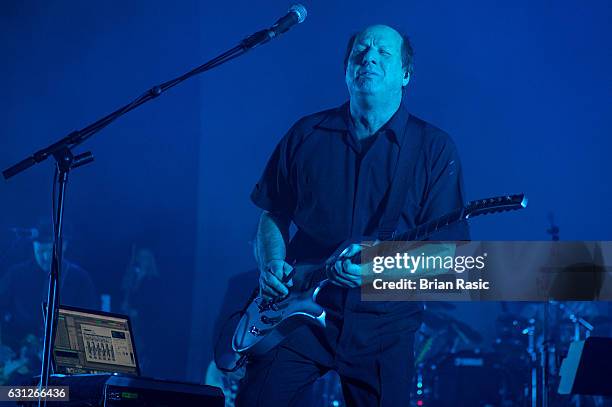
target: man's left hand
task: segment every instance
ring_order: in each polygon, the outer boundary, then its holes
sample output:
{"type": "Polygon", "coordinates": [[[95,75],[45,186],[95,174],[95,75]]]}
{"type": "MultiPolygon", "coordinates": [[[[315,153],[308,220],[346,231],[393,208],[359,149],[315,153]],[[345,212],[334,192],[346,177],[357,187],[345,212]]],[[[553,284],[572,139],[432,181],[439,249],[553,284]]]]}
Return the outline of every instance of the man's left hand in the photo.
{"type": "Polygon", "coordinates": [[[360,252],[363,248],[357,244],[351,244],[342,252],[328,276],[329,280],[333,283],[340,286],[352,288],[361,286],[362,281],[362,265],[352,263],[349,258],[360,252]]]}

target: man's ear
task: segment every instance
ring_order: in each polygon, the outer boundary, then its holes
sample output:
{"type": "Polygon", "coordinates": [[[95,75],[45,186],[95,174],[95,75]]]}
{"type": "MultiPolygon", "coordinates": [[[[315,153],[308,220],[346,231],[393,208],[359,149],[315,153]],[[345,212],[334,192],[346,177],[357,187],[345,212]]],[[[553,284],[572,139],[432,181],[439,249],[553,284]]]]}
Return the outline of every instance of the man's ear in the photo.
{"type": "Polygon", "coordinates": [[[406,70],[403,78],[402,85],[404,87],[408,85],[410,78],[410,73],[407,71],[406,70]]]}

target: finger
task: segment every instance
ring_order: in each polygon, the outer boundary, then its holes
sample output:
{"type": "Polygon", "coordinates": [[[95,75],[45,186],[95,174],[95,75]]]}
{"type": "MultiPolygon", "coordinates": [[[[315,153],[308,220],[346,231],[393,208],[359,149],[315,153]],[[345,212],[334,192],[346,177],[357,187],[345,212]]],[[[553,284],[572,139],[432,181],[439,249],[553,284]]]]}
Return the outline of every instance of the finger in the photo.
{"type": "Polygon", "coordinates": [[[279,295],[267,284],[263,278],[264,277],[260,277],[260,283],[259,281],[260,289],[260,294],[264,299],[265,300],[270,300],[275,298],[279,295]]]}
{"type": "Polygon", "coordinates": [[[343,264],[342,271],[338,274],[345,279],[349,280],[355,283],[360,283],[361,279],[361,271],[359,265],[354,265],[348,261],[344,261],[343,264]]]}
{"type": "Polygon", "coordinates": [[[285,263],[284,264],[280,264],[268,267],[269,274],[273,276],[282,284],[286,287],[291,287],[293,284],[292,279],[286,280],[286,276],[294,269],[289,264],[285,263]]]}
{"type": "Polygon", "coordinates": [[[358,286],[356,282],[346,278],[340,275],[336,275],[332,277],[332,282],[333,282],[343,287],[353,288],[358,286]]]}
{"type": "Polygon", "coordinates": [[[283,265],[281,264],[272,264],[268,266],[267,271],[279,279],[282,279],[284,275],[283,265]]]}
{"type": "Polygon", "coordinates": [[[342,272],[342,265],[341,261],[336,261],[328,272],[328,275],[333,277],[334,276],[342,272]]]}
{"type": "Polygon", "coordinates": [[[283,296],[281,295],[283,294],[278,293],[274,288],[269,285],[264,283],[262,290],[263,294],[264,294],[264,298],[269,299],[276,299],[283,296]]]}
{"type": "Polygon", "coordinates": [[[347,257],[351,257],[360,252],[362,249],[361,245],[355,244],[351,244],[348,249],[346,256],[347,257]]]}
{"type": "Polygon", "coordinates": [[[262,284],[260,287],[260,296],[265,300],[263,301],[268,301],[274,298],[272,294],[267,287],[262,284]]]}
{"type": "Polygon", "coordinates": [[[356,275],[350,274],[345,271],[344,273],[340,274],[340,277],[344,279],[348,280],[356,284],[360,283],[361,279],[361,277],[360,275],[356,275]]]}
{"type": "Polygon", "coordinates": [[[362,249],[361,245],[355,244],[351,244],[344,249],[339,256],[341,258],[347,258],[351,257],[361,251],[362,249]]]}
{"type": "Polygon", "coordinates": [[[335,263],[334,267],[337,273],[342,274],[348,274],[354,276],[361,276],[361,270],[360,265],[356,265],[347,259],[343,259],[345,260],[340,260],[335,263]]]}
{"type": "Polygon", "coordinates": [[[262,288],[260,296],[265,300],[263,301],[269,301],[274,299],[276,297],[273,297],[270,293],[263,289],[262,288]]]}
{"type": "Polygon", "coordinates": [[[266,296],[270,297],[274,297],[280,295],[274,289],[267,281],[265,274],[260,275],[259,283],[261,292],[266,296]]]}
{"type": "Polygon", "coordinates": [[[276,292],[280,295],[286,295],[288,294],[288,290],[286,286],[274,275],[270,273],[266,273],[263,278],[266,285],[270,287],[276,292]]]}
{"type": "Polygon", "coordinates": [[[276,277],[279,282],[287,287],[293,286],[292,279],[285,280],[287,275],[293,271],[293,267],[287,263],[283,261],[284,262],[274,263],[269,265],[269,269],[270,273],[276,277]]]}
{"type": "Polygon", "coordinates": [[[340,287],[346,287],[345,285],[340,283],[334,279],[331,279],[330,277],[329,281],[333,284],[340,287]]]}
{"type": "Polygon", "coordinates": [[[343,262],[343,267],[344,273],[345,275],[349,275],[353,277],[361,277],[361,267],[360,265],[356,265],[352,263],[348,260],[345,260],[345,262],[343,262]]]}
{"type": "Polygon", "coordinates": [[[282,286],[276,285],[267,281],[263,284],[266,290],[269,294],[275,298],[281,297],[286,295],[286,292],[281,289],[282,286]]]}
{"type": "Polygon", "coordinates": [[[355,276],[347,275],[344,270],[342,261],[336,261],[334,264],[334,273],[329,273],[331,274],[330,279],[333,282],[338,283],[335,285],[340,285],[346,287],[355,287],[360,285],[361,280],[360,276],[355,276]]]}
{"type": "Polygon", "coordinates": [[[354,284],[342,282],[334,280],[330,280],[330,282],[334,285],[344,288],[355,288],[358,287],[354,285],[354,284]]]}
{"type": "Polygon", "coordinates": [[[334,280],[341,284],[341,285],[349,287],[353,287],[357,285],[358,281],[358,279],[352,277],[345,274],[341,272],[337,273],[336,273],[332,276],[332,280],[334,280]]]}
{"type": "Polygon", "coordinates": [[[284,275],[283,282],[284,280],[286,286],[288,287],[292,287],[293,285],[293,280],[291,275],[291,278],[287,279],[287,277],[293,273],[294,268],[289,264],[285,262],[283,268],[283,277],[284,275]]]}

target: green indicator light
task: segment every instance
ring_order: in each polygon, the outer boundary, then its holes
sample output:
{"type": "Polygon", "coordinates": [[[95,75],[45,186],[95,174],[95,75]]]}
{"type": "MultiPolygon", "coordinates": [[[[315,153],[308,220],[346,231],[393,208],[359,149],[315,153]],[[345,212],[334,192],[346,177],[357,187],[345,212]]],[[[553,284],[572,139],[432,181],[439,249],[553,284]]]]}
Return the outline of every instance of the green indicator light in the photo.
{"type": "Polygon", "coordinates": [[[138,393],[128,392],[122,392],[121,395],[122,398],[125,399],[137,399],[138,397],[138,393]]]}

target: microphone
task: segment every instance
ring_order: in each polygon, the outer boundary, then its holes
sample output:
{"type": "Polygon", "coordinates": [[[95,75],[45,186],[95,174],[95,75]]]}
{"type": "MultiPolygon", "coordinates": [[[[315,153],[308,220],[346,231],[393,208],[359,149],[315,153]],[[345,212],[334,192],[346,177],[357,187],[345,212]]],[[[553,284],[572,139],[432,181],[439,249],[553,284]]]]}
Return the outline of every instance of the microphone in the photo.
{"type": "Polygon", "coordinates": [[[23,228],[14,227],[9,229],[14,233],[17,238],[33,240],[38,238],[39,236],[39,230],[36,228],[23,228]]]}
{"type": "Polygon", "coordinates": [[[278,20],[270,29],[272,37],[276,36],[283,33],[287,31],[294,25],[301,23],[306,19],[307,15],[307,10],[303,5],[299,4],[293,4],[289,9],[287,14],[283,17],[278,20]]]}
{"type": "Polygon", "coordinates": [[[288,31],[291,27],[304,21],[307,16],[307,10],[302,4],[294,4],[289,9],[287,14],[276,21],[270,28],[259,31],[249,36],[241,42],[241,46],[245,51],[267,42],[279,35],[288,31]]]}

